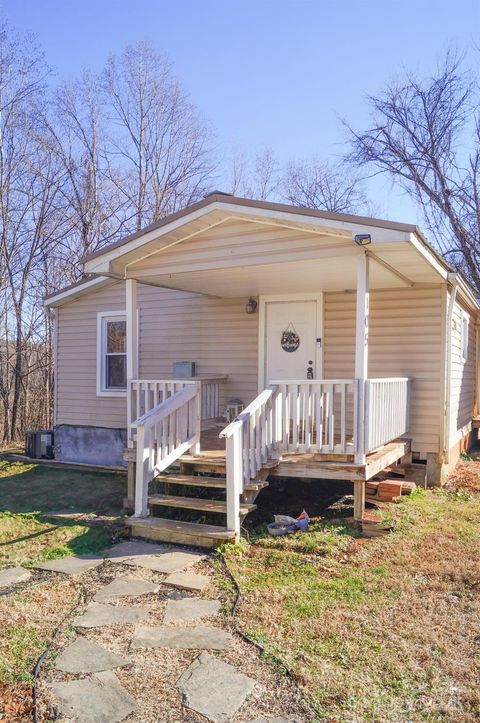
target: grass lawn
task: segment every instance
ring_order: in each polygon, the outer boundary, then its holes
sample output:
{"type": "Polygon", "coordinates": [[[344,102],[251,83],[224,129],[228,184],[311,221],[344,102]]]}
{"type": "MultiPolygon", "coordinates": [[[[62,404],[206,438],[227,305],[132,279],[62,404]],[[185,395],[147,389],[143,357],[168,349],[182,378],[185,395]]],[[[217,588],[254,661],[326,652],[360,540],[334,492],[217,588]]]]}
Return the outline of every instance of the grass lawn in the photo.
{"type": "Polygon", "coordinates": [[[123,475],[57,468],[21,463],[12,463],[0,459],[0,568],[20,564],[28,567],[35,561],[58,558],[67,555],[99,552],[107,544],[109,537],[105,527],[67,519],[60,521],[49,518],[48,514],[54,512],[90,515],[114,516],[120,513],[127,480],[123,475]]]}
{"type": "Polygon", "coordinates": [[[344,517],[332,518],[315,523],[309,532],[284,538],[271,538],[261,529],[246,543],[226,548],[227,563],[240,584],[244,597],[238,613],[240,627],[291,668],[316,710],[318,721],[480,721],[480,461],[461,462],[448,490],[418,491],[399,505],[391,505],[387,516],[396,525],[394,533],[379,538],[359,539],[344,517]]]}
{"type": "MultiPolygon", "coordinates": [[[[112,521],[120,514],[126,490],[126,477],[122,475],[9,462],[0,458],[0,568],[18,565],[30,567],[37,561],[62,557],[75,554],[99,553],[110,543],[112,532],[112,521]],[[81,520],[60,520],[47,517],[51,512],[82,513],[81,520]]],[[[29,586],[17,593],[0,597],[0,720],[18,720],[10,710],[2,710],[2,703],[8,699],[11,705],[16,689],[19,699],[23,700],[28,694],[32,668],[35,660],[45,648],[55,627],[78,598],[80,587],[78,581],[57,576],[45,584],[29,586]]]]}

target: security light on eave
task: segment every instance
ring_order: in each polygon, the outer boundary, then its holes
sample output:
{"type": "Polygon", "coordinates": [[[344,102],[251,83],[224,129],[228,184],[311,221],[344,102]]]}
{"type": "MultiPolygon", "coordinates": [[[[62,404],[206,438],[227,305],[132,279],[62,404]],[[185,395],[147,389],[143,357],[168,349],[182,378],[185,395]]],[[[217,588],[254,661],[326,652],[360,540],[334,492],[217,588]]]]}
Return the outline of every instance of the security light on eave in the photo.
{"type": "Polygon", "coordinates": [[[371,243],[371,235],[369,234],[356,234],[354,238],[356,244],[360,245],[361,246],[367,245],[371,243]]]}

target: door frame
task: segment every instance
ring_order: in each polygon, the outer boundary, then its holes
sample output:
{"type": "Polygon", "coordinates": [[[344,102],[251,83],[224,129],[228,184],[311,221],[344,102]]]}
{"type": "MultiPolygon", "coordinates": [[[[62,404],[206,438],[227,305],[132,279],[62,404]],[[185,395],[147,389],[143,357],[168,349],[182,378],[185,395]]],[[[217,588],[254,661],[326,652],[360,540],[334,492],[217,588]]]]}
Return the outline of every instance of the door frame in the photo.
{"type": "Polygon", "coordinates": [[[258,389],[259,393],[265,389],[265,373],[266,339],[267,328],[266,327],[266,307],[268,303],[275,302],[304,301],[316,301],[317,305],[316,323],[317,331],[316,329],[317,338],[321,339],[320,344],[316,344],[315,362],[317,373],[316,378],[323,379],[324,355],[323,351],[324,347],[323,329],[324,307],[323,291],[316,293],[298,293],[267,295],[259,295],[259,318],[258,349],[258,389]]]}

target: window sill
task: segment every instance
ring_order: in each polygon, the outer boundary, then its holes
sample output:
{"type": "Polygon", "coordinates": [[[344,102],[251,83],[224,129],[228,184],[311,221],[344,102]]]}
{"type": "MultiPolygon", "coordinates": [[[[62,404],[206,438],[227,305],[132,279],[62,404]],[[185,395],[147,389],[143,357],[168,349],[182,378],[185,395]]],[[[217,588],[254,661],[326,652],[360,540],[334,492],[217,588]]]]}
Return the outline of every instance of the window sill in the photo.
{"type": "Polygon", "coordinates": [[[126,389],[124,390],[100,390],[102,391],[97,390],[96,396],[99,397],[125,397],[125,399],[127,395],[127,391],[126,389]]]}

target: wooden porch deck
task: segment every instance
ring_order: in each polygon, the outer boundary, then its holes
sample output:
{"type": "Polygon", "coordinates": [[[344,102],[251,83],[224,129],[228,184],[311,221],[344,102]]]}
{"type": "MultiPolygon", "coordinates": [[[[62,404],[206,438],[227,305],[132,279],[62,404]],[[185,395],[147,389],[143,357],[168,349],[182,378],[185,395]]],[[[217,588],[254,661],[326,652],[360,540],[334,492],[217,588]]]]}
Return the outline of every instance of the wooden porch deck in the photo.
{"type": "MultiPolygon", "coordinates": [[[[351,459],[353,455],[341,454],[283,453],[280,462],[273,461],[268,465],[270,469],[268,477],[284,477],[352,481],[367,481],[411,452],[411,443],[409,439],[401,439],[390,442],[377,450],[366,455],[366,464],[357,464],[351,459]]],[[[182,465],[194,461],[202,464],[211,471],[215,467],[224,470],[226,463],[225,440],[219,437],[221,426],[201,431],[201,451],[199,455],[184,454],[179,460],[182,465]]]]}

